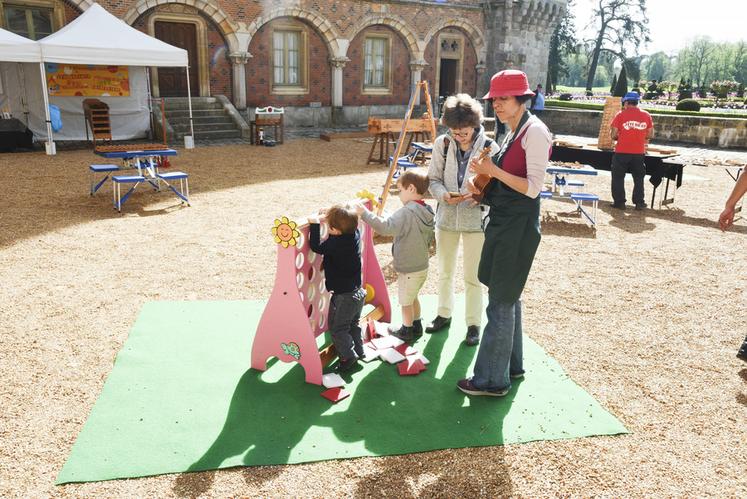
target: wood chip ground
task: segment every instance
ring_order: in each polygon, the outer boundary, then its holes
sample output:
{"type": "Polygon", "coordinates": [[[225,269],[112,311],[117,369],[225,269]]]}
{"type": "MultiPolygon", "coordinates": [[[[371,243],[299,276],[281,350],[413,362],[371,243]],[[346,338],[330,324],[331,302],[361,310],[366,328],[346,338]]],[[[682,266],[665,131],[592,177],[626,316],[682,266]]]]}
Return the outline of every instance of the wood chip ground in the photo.
{"type": "MultiPolygon", "coordinates": [[[[714,225],[733,182],[719,165],[727,159],[747,162],[747,154],[710,150],[683,150],[690,161],[708,160],[709,167],[690,166],[672,209],[616,212],[609,208],[609,175],[588,180],[587,192],[598,193],[602,199],[597,232],[592,232],[565,202],[543,202],[543,238],[525,294],[525,331],[561,364],[566,373],[628,427],[629,435],[450,450],[383,458],[366,458],[286,466],[244,468],[55,487],[53,483],[87,417],[144,302],[155,300],[218,300],[267,299],[273,283],[276,251],[269,232],[275,217],[285,214],[297,220],[328,203],[349,200],[363,187],[379,193],[386,176],[384,168],[364,165],[370,145],[351,139],[334,140],[300,139],[272,148],[236,145],[180,151],[173,168],[189,172],[193,207],[181,207],[174,196],[138,190],[119,215],[112,209],[109,187],[93,198],[88,195],[88,163],[101,162],[89,151],[64,151],[51,158],[39,153],[1,154],[0,162],[0,497],[255,497],[278,496],[309,497],[352,496],[387,497],[608,496],[747,496],[747,365],[734,357],[747,329],[747,224],[743,219],[727,234],[714,225]]],[[[376,245],[393,293],[390,242],[376,245]]],[[[435,256],[424,292],[436,293],[435,256]]]]}

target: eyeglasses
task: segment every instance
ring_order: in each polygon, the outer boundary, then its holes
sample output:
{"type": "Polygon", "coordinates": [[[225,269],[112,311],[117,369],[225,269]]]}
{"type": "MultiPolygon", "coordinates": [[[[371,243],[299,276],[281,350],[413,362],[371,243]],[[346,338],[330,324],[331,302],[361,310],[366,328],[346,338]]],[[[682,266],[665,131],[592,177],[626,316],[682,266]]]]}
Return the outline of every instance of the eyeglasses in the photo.
{"type": "Polygon", "coordinates": [[[457,132],[452,129],[453,130],[450,130],[451,135],[455,137],[465,138],[469,137],[472,133],[472,130],[471,130],[464,132],[457,132]]]}

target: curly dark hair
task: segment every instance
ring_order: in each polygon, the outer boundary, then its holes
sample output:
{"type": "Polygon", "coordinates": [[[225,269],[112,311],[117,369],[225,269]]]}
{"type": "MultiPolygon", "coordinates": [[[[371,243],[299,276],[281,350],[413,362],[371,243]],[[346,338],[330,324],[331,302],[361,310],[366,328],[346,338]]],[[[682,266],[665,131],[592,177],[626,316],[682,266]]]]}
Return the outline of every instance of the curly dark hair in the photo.
{"type": "Polygon", "coordinates": [[[467,94],[456,94],[447,98],[443,106],[441,120],[441,124],[451,129],[476,128],[480,126],[483,120],[483,116],[482,105],[476,100],[467,94]]]}

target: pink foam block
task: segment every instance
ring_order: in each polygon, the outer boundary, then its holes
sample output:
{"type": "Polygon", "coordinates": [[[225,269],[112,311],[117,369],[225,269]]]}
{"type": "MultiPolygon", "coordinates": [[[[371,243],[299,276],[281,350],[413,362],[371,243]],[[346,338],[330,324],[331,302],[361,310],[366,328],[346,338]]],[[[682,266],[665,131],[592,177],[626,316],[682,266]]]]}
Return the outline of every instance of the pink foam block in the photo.
{"type": "Polygon", "coordinates": [[[409,356],[417,354],[418,352],[416,349],[409,345],[405,343],[402,343],[402,344],[395,347],[395,351],[396,350],[400,353],[405,356],[409,356]]]}
{"type": "Polygon", "coordinates": [[[321,396],[335,403],[336,403],[350,396],[350,392],[341,387],[337,387],[328,389],[321,393],[321,396]]]}
{"type": "Polygon", "coordinates": [[[405,361],[401,362],[397,365],[398,369],[400,375],[404,376],[411,375],[416,375],[425,370],[426,370],[426,366],[418,359],[413,359],[407,358],[405,361]]]}

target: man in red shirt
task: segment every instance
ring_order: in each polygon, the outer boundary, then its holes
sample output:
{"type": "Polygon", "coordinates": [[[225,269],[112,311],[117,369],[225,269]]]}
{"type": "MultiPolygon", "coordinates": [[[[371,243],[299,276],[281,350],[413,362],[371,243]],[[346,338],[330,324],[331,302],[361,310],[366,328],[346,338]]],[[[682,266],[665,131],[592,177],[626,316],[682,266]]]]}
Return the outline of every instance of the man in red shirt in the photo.
{"type": "Polygon", "coordinates": [[[623,109],[616,115],[611,124],[611,136],[617,142],[612,160],[611,171],[612,175],[611,188],[614,208],[625,209],[626,196],[624,182],[625,176],[628,171],[632,174],[634,182],[632,198],[636,210],[644,210],[647,206],[644,200],[645,152],[649,141],[653,133],[653,124],[650,114],[638,107],[639,94],[635,92],[628,92],[622,99],[623,109]]]}

